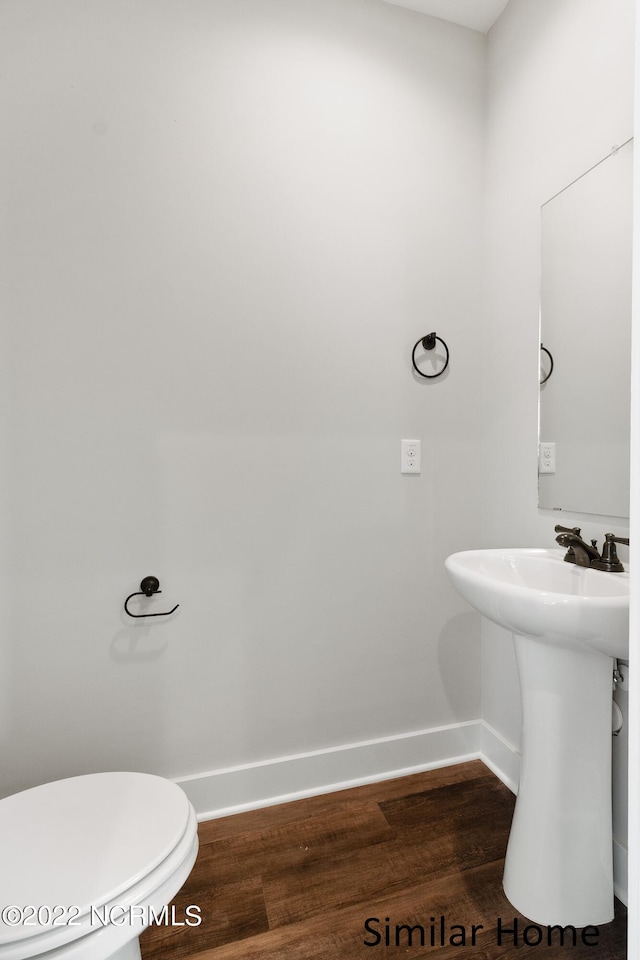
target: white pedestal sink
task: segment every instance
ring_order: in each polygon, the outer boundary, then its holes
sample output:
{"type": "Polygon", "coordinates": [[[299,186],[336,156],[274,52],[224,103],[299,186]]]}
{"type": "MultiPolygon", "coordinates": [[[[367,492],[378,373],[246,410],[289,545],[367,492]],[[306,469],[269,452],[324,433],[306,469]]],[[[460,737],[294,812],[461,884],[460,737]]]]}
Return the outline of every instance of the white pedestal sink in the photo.
{"type": "Polygon", "coordinates": [[[508,899],[523,915],[537,923],[582,926],[603,924],[613,919],[611,779],[611,726],[613,657],[629,658],[628,623],[629,580],[627,573],[609,573],[566,563],[562,549],[490,549],[457,553],[446,559],[446,568],[457,590],[479,613],[513,633],[522,692],[523,732],[520,783],[505,862],[504,887],[508,899]]]}

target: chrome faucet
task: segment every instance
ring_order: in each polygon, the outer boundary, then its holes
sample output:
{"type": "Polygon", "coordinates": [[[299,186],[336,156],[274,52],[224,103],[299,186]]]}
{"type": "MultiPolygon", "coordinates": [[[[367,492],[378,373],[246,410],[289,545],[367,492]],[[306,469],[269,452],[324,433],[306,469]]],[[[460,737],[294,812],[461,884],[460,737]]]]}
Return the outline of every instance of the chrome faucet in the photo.
{"type": "Polygon", "coordinates": [[[592,540],[590,546],[581,537],[581,528],[567,528],[560,525],[555,525],[556,541],[560,546],[567,547],[567,552],[564,558],[566,562],[574,563],[580,566],[611,572],[624,572],[624,567],[617,557],[616,543],[629,545],[629,539],[618,537],[611,533],[605,534],[605,541],[603,548],[602,555],[598,552],[596,540],[592,540]]]}

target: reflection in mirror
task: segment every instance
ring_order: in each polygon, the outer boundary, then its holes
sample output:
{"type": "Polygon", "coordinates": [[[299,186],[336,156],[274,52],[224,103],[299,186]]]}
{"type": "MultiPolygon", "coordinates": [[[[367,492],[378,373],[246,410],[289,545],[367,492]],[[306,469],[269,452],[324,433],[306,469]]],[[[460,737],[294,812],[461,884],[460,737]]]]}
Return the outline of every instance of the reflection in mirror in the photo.
{"type": "Polygon", "coordinates": [[[540,382],[539,407],[539,507],[618,517],[629,516],[629,456],[632,220],[632,143],[631,139],[542,206],[541,330],[540,382]]]}

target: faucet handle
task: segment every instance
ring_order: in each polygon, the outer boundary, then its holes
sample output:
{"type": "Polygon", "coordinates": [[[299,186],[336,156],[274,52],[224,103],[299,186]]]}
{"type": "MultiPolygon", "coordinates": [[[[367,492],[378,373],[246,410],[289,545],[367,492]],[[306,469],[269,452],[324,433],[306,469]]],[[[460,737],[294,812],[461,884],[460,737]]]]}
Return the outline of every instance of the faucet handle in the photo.
{"type": "Polygon", "coordinates": [[[602,553],[601,559],[591,564],[594,568],[611,572],[624,572],[624,567],[617,556],[616,543],[629,545],[629,539],[618,537],[611,533],[606,533],[602,553]]]}
{"type": "Polygon", "coordinates": [[[555,533],[570,533],[574,534],[578,537],[582,536],[581,535],[581,528],[576,527],[570,528],[557,524],[555,527],[555,533]]]}
{"type": "Polygon", "coordinates": [[[629,538],[618,537],[611,533],[605,533],[605,543],[613,543],[611,544],[617,543],[625,545],[629,545],[629,538]]]}

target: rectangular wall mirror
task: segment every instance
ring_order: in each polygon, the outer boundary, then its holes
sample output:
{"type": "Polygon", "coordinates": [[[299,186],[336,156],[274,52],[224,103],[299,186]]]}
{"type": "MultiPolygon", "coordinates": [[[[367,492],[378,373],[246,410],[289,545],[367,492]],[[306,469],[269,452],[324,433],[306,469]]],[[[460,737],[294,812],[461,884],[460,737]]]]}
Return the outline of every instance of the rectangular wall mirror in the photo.
{"type": "Polygon", "coordinates": [[[541,508],[627,518],[629,514],[630,343],[631,331],[632,209],[632,140],[627,141],[542,206],[542,231],[539,426],[539,504],[541,508]]]}

